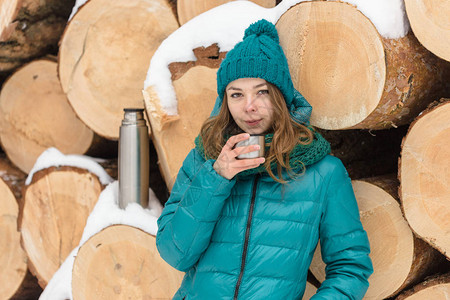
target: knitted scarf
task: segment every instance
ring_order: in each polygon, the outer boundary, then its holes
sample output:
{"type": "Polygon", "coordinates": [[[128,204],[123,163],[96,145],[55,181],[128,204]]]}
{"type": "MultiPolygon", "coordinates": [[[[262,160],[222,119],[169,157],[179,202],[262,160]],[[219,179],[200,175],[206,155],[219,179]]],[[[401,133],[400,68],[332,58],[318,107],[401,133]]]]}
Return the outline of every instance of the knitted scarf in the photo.
{"type": "MultiPolygon", "coordinates": [[[[311,165],[319,161],[331,152],[330,143],[324,139],[320,134],[313,129],[314,137],[313,141],[307,145],[297,144],[290,154],[290,166],[293,171],[297,170],[298,171],[309,165],[311,165]]],[[[239,177],[243,177],[260,173],[266,172],[265,166],[263,164],[258,167],[238,173],[239,177]]],[[[195,140],[196,148],[205,159],[215,159],[205,154],[202,138],[199,134],[195,140]]],[[[266,154],[269,149],[273,138],[273,134],[265,134],[266,154]]],[[[276,162],[272,162],[271,169],[276,175],[275,171],[277,167],[276,162]]]]}

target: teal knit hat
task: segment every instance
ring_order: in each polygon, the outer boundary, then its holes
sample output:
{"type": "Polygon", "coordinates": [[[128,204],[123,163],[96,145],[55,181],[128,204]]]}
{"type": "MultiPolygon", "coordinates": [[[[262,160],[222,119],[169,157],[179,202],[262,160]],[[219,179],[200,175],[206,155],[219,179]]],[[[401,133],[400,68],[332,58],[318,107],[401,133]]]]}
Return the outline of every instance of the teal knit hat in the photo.
{"type": "Polygon", "coordinates": [[[279,39],[277,31],[274,25],[268,21],[263,19],[247,27],[242,43],[238,43],[233,49],[228,52],[225,59],[223,60],[217,73],[217,87],[219,98],[223,97],[227,85],[234,80],[241,78],[262,78],[278,87],[284,96],[288,109],[291,105],[294,97],[294,89],[289,70],[287,60],[279,43],[279,39]]]}

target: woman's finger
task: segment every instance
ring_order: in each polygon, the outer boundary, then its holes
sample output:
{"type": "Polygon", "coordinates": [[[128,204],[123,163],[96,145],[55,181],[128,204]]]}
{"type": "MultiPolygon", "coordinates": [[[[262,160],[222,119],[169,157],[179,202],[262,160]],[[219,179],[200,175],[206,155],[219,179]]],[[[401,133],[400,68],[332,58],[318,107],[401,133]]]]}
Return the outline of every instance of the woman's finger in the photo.
{"type": "Polygon", "coordinates": [[[247,159],[237,160],[233,163],[233,167],[234,167],[245,170],[248,169],[256,167],[260,165],[265,162],[265,158],[263,157],[259,157],[257,158],[247,159]]]}
{"type": "Polygon", "coordinates": [[[252,152],[257,151],[260,149],[260,145],[247,145],[249,146],[245,146],[237,147],[232,150],[236,156],[236,157],[242,154],[244,154],[252,152]]]}
{"type": "Polygon", "coordinates": [[[230,137],[227,141],[223,148],[226,148],[226,150],[232,150],[238,142],[243,141],[249,139],[250,135],[247,133],[240,133],[242,134],[235,135],[230,137]]]}

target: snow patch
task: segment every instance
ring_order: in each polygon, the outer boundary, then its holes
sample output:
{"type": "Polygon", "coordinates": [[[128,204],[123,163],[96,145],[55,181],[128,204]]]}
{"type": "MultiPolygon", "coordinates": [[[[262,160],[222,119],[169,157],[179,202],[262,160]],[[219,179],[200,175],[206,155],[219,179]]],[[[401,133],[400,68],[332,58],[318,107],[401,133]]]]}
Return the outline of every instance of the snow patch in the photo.
{"type": "Polygon", "coordinates": [[[52,167],[53,166],[57,167],[60,166],[69,166],[76,167],[87,170],[97,176],[102,184],[105,185],[112,182],[113,180],[106,172],[101,165],[97,164],[103,160],[99,159],[95,159],[88,156],[72,154],[70,155],[65,155],[55,148],[51,147],[44,151],[38,158],[35,164],[31,170],[25,182],[26,186],[31,183],[33,176],[37,171],[52,167]]]}
{"type": "Polygon", "coordinates": [[[69,17],[68,21],[70,21],[72,18],[74,16],[81,6],[85,4],[88,0],[76,0],[76,2],[73,8],[70,16],[69,17]]]}

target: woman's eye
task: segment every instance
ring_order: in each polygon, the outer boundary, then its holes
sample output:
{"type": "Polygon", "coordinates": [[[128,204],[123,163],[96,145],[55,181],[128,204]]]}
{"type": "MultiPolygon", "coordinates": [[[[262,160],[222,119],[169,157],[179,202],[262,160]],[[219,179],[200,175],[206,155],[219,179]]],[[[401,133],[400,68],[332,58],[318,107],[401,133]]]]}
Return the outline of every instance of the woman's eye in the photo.
{"type": "Polygon", "coordinates": [[[229,96],[232,98],[237,98],[243,95],[240,93],[233,93],[229,96]]]}
{"type": "Polygon", "coordinates": [[[264,95],[269,94],[269,92],[266,88],[265,90],[259,90],[258,93],[260,95],[264,95]]]}

